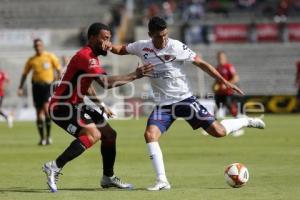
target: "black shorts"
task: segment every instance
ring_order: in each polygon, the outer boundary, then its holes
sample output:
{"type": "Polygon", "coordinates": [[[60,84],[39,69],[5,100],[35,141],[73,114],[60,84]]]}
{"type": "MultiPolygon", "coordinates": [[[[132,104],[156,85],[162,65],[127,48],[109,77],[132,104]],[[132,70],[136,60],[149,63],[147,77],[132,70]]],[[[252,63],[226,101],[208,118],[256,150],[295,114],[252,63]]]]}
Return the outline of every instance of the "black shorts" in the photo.
{"type": "Polygon", "coordinates": [[[53,121],[59,126],[73,136],[77,138],[78,137],[81,130],[84,126],[91,123],[95,123],[98,126],[104,125],[106,121],[102,113],[99,112],[92,107],[84,104],[80,104],[76,105],[65,103],[67,104],[61,105],[57,105],[53,107],[50,105],[49,109],[49,113],[52,120],[53,121]]]}
{"type": "Polygon", "coordinates": [[[33,82],[32,85],[32,89],[33,99],[34,105],[36,109],[40,109],[42,108],[44,104],[48,102],[51,95],[51,91],[50,93],[51,88],[51,84],[43,83],[39,83],[33,82]]]}
{"type": "Polygon", "coordinates": [[[297,94],[297,99],[300,100],[300,89],[299,87],[297,94]]]}
{"type": "Polygon", "coordinates": [[[222,107],[226,106],[224,107],[230,108],[231,103],[232,105],[233,100],[233,96],[231,95],[215,95],[215,101],[218,108],[222,107]]]}

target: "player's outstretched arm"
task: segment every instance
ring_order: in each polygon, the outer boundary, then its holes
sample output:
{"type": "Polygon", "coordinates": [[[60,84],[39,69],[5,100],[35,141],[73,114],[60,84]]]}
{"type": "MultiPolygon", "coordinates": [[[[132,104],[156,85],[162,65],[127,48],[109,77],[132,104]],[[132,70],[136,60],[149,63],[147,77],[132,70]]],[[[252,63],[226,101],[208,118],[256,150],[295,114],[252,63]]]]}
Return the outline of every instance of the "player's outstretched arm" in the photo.
{"type": "Polygon", "coordinates": [[[96,80],[103,88],[108,89],[115,87],[118,87],[133,81],[137,79],[139,79],[143,77],[149,77],[152,75],[154,66],[150,64],[147,64],[140,66],[133,72],[126,75],[107,76],[101,76],[96,79],[96,80]]]}
{"type": "Polygon", "coordinates": [[[102,43],[102,49],[107,50],[105,51],[110,51],[115,54],[120,55],[125,55],[129,54],[126,49],[126,46],[124,45],[119,45],[113,44],[109,41],[106,41],[102,43]]]}
{"type": "Polygon", "coordinates": [[[217,81],[224,84],[227,87],[232,89],[238,93],[242,95],[244,95],[244,92],[239,88],[235,85],[224,79],[214,67],[197,56],[193,64],[200,68],[212,77],[216,79],[216,81],[217,81]]]}
{"type": "Polygon", "coordinates": [[[111,44],[110,49],[111,52],[118,55],[125,55],[129,54],[126,49],[126,46],[124,45],[119,45],[111,44]]]}

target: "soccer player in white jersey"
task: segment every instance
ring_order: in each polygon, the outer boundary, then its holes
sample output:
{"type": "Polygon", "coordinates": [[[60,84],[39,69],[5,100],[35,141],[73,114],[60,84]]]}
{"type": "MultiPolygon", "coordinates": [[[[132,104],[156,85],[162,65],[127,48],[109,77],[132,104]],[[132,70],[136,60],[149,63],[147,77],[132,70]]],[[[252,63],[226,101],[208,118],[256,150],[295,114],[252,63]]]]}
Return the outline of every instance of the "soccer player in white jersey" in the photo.
{"type": "Polygon", "coordinates": [[[203,70],[219,82],[227,87],[232,89],[239,94],[243,95],[243,92],[235,85],[224,79],[217,71],[214,67],[203,60],[193,51],[184,44],[177,40],[172,39],[168,37],[168,31],[166,22],[159,17],[154,17],[150,19],[148,26],[150,39],[146,40],[142,40],[126,45],[114,45],[110,43],[104,44],[110,47],[113,53],[121,55],[132,54],[140,57],[143,63],[150,63],[155,66],[153,75],[150,79],[153,91],[157,105],[151,114],[148,119],[147,126],[144,134],[152,164],[156,173],[156,182],[154,186],[147,189],[154,191],[172,188],[166,176],[164,165],[163,156],[158,141],[160,137],[171,125],[178,117],[184,118],[190,125],[194,129],[203,128],[206,132],[215,137],[222,137],[227,135],[244,127],[250,127],[263,129],[265,125],[261,119],[253,118],[227,119],[220,122],[216,121],[215,117],[208,112],[205,107],[201,105],[197,99],[193,94],[188,84],[187,77],[183,70],[184,66],[184,62],[191,62],[197,67],[203,70]]]}

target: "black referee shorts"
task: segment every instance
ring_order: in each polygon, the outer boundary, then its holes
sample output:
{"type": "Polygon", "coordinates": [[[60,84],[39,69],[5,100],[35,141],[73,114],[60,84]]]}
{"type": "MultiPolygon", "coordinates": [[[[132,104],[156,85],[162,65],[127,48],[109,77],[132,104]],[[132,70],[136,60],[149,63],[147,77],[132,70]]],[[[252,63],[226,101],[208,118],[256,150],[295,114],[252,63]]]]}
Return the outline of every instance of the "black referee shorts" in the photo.
{"type": "Polygon", "coordinates": [[[34,105],[36,109],[40,109],[42,108],[44,104],[48,102],[51,95],[51,91],[50,93],[51,88],[51,84],[46,83],[42,83],[32,82],[32,89],[33,99],[34,105]]]}

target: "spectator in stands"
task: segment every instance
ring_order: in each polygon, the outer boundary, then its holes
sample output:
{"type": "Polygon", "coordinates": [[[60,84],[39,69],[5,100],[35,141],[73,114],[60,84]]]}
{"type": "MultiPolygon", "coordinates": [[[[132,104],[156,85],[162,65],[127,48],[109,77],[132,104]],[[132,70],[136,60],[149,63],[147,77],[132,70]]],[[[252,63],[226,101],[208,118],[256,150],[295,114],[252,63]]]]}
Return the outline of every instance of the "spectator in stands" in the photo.
{"type": "Polygon", "coordinates": [[[242,9],[249,9],[254,8],[255,4],[256,4],[256,0],[237,0],[238,7],[242,9]]]}
{"type": "Polygon", "coordinates": [[[210,11],[213,12],[217,13],[222,14],[228,17],[229,15],[229,11],[228,6],[230,2],[227,0],[212,0],[208,2],[208,6],[210,11]]]}
{"type": "Polygon", "coordinates": [[[295,85],[297,88],[298,89],[297,94],[297,111],[300,112],[300,60],[299,60],[296,65],[297,69],[295,84],[295,85]]]}
{"type": "Polygon", "coordinates": [[[162,4],[162,15],[164,19],[165,19],[168,24],[173,24],[174,22],[173,13],[174,11],[170,2],[166,1],[162,4]]]}
{"type": "Polygon", "coordinates": [[[32,91],[34,104],[36,111],[37,120],[36,123],[40,137],[39,145],[51,145],[52,141],[50,133],[51,127],[51,122],[48,111],[49,100],[51,93],[51,85],[55,79],[59,79],[61,74],[60,70],[61,66],[60,65],[57,57],[52,53],[44,51],[44,45],[42,39],[35,39],[33,43],[34,45],[35,55],[29,58],[25,65],[23,73],[21,79],[18,91],[18,95],[22,96],[24,93],[23,87],[26,80],[26,78],[30,71],[33,71],[32,80],[32,91]],[[44,126],[46,129],[46,136],[45,138],[44,131],[44,126]]]}
{"type": "Polygon", "coordinates": [[[7,74],[0,68],[0,115],[5,118],[5,119],[7,122],[9,127],[12,128],[13,124],[13,120],[12,116],[4,113],[2,109],[2,105],[5,94],[5,89],[8,82],[9,84],[9,79],[7,74]]]}
{"type": "Polygon", "coordinates": [[[184,21],[195,20],[202,18],[205,15],[205,11],[203,5],[204,1],[202,0],[193,0],[189,5],[185,7],[182,14],[182,18],[184,21]]]}
{"type": "Polygon", "coordinates": [[[287,15],[288,17],[290,7],[289,2],[289,0],[280,0],[279,5],[278,3],[276,14],[274,18],[274,21],[278,23],[283,22],[285,22],[287,19],[287,15]]]}

